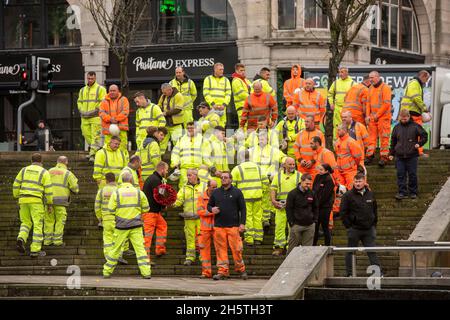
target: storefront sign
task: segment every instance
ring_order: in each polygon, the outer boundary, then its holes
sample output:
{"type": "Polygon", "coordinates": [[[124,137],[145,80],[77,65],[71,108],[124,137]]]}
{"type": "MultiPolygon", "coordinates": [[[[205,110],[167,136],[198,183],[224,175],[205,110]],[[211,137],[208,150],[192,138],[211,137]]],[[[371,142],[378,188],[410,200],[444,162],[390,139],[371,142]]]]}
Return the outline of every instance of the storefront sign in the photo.
{"type": "MultiPolygon", "coordinates": [[[[213,49],[208,48],[193,50],[180,49],[168,51],[148,51],[144,52],[142,51],[131,53],[128,64],[128,76],[130,80],[139,79],[149,81],[154,80],[160,82],[161,77],[171,79],[174,75],[176,67],[183,67],[191,78],[203,78],[213,72],[213,67],[215,63],[220,62],[224,64],[225,70],[225,74],[231,74],[234,70],[234,65],[238,59],[236,45],[229,46],[224,46],[213,49]],[[156,76],[159,79],[151,79],[156,76]]],[[[110,65],[107,71],[107,79],[120,79],[119,64],[117,58],[110,52],[110,65]]]]}

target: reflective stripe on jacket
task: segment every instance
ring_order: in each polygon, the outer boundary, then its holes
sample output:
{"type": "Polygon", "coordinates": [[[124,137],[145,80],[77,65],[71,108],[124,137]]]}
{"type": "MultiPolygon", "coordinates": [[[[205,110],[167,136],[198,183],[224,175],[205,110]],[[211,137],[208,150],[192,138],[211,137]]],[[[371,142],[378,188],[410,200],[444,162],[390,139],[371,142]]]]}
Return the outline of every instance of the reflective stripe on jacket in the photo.
{"type": "Polygon", "coordinates": [[[273,179],[271,185],[271,189],[276,191],[276,198],[279,202],[279,200],[286,200],[289,192],[296,188],[300,181],[302,174],[296,170],[292,173],[286,173],[284,169],[276,174],[273,179]]]}
{"type": "Polygon", "coordinates": [[[214,226],[214,215],[211,211],[210,213],[207,208],[209,200],[209,197],[206,190],[201,195],[199,195],[197,202],[197,215],[199,216],[200,220],[200,230],[203,231],[209,231],[213,230],[214,226]]]}
{"type": "Polygon", "coordinates": [[[352,113],[352,119],[365,119],[367,114],[368,104],[368,94],[369,90],[363,83],[358,83],[351,88],[347,93],[345,97],[344,105],[342,111],[342,112],[349,111],[352,113]]]}
{"type": "Polygon", "coordinates": [[[32,165],[22,168],[16,177],[13,183],[13,198],[19,198],[19,204],[26,203],[41,203],[45,200],[47,204],[53,204],[53,194],[51,178],[49,172],[41,166],[33,163],[32,165]]]}
{"type": "Polygon", "coordinates": [[[203,139],[201,135],[195,135],[194,137],[190,137],[187,135],[183,135],[178,141],[175,146],[171,155],[171,167],[180,166],[180,169],[198,168],[202,163],[202,147],[203,139]]]}
{"type": "Polygon", "coordinates": [[[104,221],[115,221],[114,216],[108,209],[108,207],[109,201],[112,195],[117,189],[117,185],[114,183],[110,184],[107,184],[102,188],[98,190],[95,201],[94,208],[97,217],[102,217],[103,222],[104,221]]]}
{"type": "Polygon", "coordinates": [[[197,201],[199,197],[206,189],[206,184],[200,183],[200,182],[195,185],[193,185],[188,182],[178,191],[177,195],[177,199],[174,205],[176,207],[183,205],[183,211],[179,215],[185,219],[191,220],[194,219],[199,219],[199,216],[197,214],[197,201]]]}
{"type": "Polygon", "coordinates": [[[82,118],[90,118],[99,116],[100,104],[105,97],[107,93],[105,87],[101,86],[96,82],[90,87],[87,85],[80,89],[78,98],[77,103],[78,110],[82,118]]]}
{"type": "Polygon", "coordinates": [[[175,78],[169,82],[172,86],[173,87],[177,88],[178,92],[182,94],[184,103],[183,105],[183,109],[189,110],[193,111],[193,105],[197,97],[197,91],[195,83],[190,79],[189,78],[185,78],[183,82],[180,81],[175,78]]]}
{"type": "Polygon", "coordinates": [[[321,95],[319,91],[315,90],[311,92],[305,90],[303,87],[294,97],[294,105],[296,106],[299,116],[305,120],[308,115],[314,116],[314,120],[316,123],[321,121],[325,113],[326,99],[321,95]]]}
{"type": "Polygon", "coordinates": [[[381,82],[381,84],[377,87],[373,85],[369,88],[369,111],[371,116],[377,115],[378,119],[382,118],[386,118],[390,119],[392,117],[391,112],[391,104],[392,92],[390,87],[386,83],[381,82]]]}
{"type": "Polygon", "coordinates": [[[71,192],[77,194],[79,191],[78,180],[74,174],[62,163],[59,163],[54,167],[48,170],[52,181],[53,191],[53,204],[56,205],[69,206],[70,194],[71,192]]]}
{"type": "Polygon", "coordinates": [[[241,164],[237,166],[233,169],[231,173],[233,180],[233,185],[237,188],[242,191],[245,201],[252,202],[259,201],[262,199],[263,189],[267,187],[269,182],[267,175],[263,175],[261,168],[257,164],[248,161],[241,164]]]}
{"type": "Polygon", "coordinates": [[[321,137],[322,145],[326,144],[325,143],[325,138],[323,133],[319,129],[315,129],[312,131],[308,131],[307,129],[303,129],[297,136],[296,141],[294,145],[295,156],[298,160],[302,160],[309,161],[314,159],[314,152],[310,144],[312,137],[317,136],[321,137]]]}
{"type": "Polygon", "coordinates": [[[96,153],[95,157],[93,177],[96,180],[104,179],[104,175],[108,172],[114,173],[117,181],[119,177],[121,171],[128,163],[128,152],[118,149],[116,151],[112,151],[109,146],[105,146],[96,153]]]}
{"type": "Polygon", "coordinates": [[[408,83],[403,96],[401,103],[401,109],[406,109],[411,112],[415,113],[416,116],[421,114],[427,111],[427,107],[423,100],[423,89],[422,85],[418,79],[413,79],[408,83]]]}
{"type": "Polygon", "coordinates": [[[166,121],[164,116],[159,106],[152,103],[148,103],[150,104],[145,107],[139,107],[136,111],[136,130],[146,130],[149,126],[160,127],[166,127],[166,121]]]}
{"type": "Polygon", "coordinates": [[[345,171],[356,170],[361,160],[363,155],[361,150],[357,141],[356,141],[347,134],[343,137],[339,137],[334,144],[334,149],[336,153],[337,161],[337,169],[340,171],[345,171]]]}
{"type": "Polygon", "coordinates": [[[344,80],[340,79],[340,78],[335,81],[331,86],[328,91],[328,101],[330,105],[334,105],[338,107],[343,107],[344,103],[345,97],[348,91],[352,88],[355,83],[353,79],[350,77],[348,77],[344,80]]]}
{"type": "Polygon", "coordinates": [[[109,134],[109,127],[111,123],[111,118],[114,117],[120,130],[128,131],[129,129],[128,123],[129,107],[129,103],[127,98],[123,96],[119,92],[119,98],[112,100],[109,95],[110,94],[106,95],[105,99],[101,102],[100,107],[99,115],[102,120],[102,132],[105,136],[109,134]]]}
{"type": "Polygon", "coordinates": [[[231,84],[232,86],[232,90],[234,102],[236,110],[237,111],[239,111],[243,109],[245,101],[249,95],[250,94],[251,82],[246,78],[245,77],[245,81],[238,77],[234,77],[231,84]]]}
{"type": "Polygon", "coordinates": [[[223,76],[219,78],[212,75],[208,75],[204,80],[203,85],[203,95],[206,102],[212,107],[216,105],[221,105],[225,104],[227,107],[230,103],[231,99],[231,85],[229,79],[223,76]]]}

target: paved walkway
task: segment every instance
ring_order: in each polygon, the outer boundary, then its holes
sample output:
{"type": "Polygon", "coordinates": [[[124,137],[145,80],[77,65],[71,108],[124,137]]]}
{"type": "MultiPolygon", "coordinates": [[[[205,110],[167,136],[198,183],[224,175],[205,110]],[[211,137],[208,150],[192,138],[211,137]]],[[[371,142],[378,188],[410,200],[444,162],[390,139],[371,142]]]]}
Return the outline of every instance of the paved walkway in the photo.
{"type": "MultiPolygon", "coordinates": [[[[137,277],[126,277],[118,276],[108,279],[104,279],[99,276],[81,276],[81,288],[95,287],[106,288],[114,288],[147,289],[169,291],[173,291],[179,294],[184,292],[188,295],[195,292],[205,294],[241,295],[258,293],[267,281],[266,279],[249,279],[245,281],[240,279],[232,279],[217,281],[210,279],[202,279],[182,277],[154,277],[148,280],[137,277]]],[[[32,275],[28,276],[18,275],[7,275],[5,276],[0,276],[0,284],[12,284],[53,285],[58,285],[67,286],[68,276],[40,276],[32,275]]]]}

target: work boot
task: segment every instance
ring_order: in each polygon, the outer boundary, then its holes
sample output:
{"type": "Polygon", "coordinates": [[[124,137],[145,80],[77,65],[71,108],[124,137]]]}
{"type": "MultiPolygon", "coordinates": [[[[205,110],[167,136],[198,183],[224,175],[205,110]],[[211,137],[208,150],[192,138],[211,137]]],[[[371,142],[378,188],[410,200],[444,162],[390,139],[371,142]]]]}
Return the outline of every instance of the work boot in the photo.
{"type": "Polygon", "coordinates": [[[128,261],[123,258],[124,257],[119,257],[118,262],[119,264],[124,265],[128,265],[128,261]]]}
{"type": "Polygon", "coordinates": [[[395,199],[400,200],[406,199],[407,197],[406,195],[398,193],[395,197],[395,199]]]}
{"type": "Polygon", "coordinates": [[[101,220],[100,220],[97,226],[100,228],[98,229],[103,229],[103,225],[101,220]]]}
{"type": "Polygon", "coordinates": [[[54,243],[53,245],[58,248],[63,248],[67,245],[63,242],[61,243],[57,243],[59,244],[54,243]]]}
{"type": "Polygon", "coordinates": [[[95,161],[95,157],[94,156],[90,156],[89,158],[89,162],[90,162],[94,163],[95,161]]]}
{"type": "Polygon", "coordinates": [[[242,280],[247,280],[248,279],[248,275],[246,271],[245,271],[241,273],[240,276],[242,280]]]}
{"type": "Polygon", "coordinates": [[[259,240],[255,240],[254,243],[256,245],[261,245],[262,243],[263,242],[259,240]]]}
{"type": "Polygon", "coordinates": [[[110,279],[111,277],[111,275],[103,275],[103,278],[106,279],[110,279]]]}
{"type": "Polygon", "coordinates": [[[417,194],[410,194],[410,198],[412,199],[416,199],[417,198],[417,194]]]}
{"type": "Polygon", "coordinates": [[[123,252],[123,256],[134,256],[135,254],[133,250],[127,250],[123,252]]]}
{"type": "Polygon", "coordinates": [[[208,279],[213,277],[209,276],[208,276],[204,274],[203,274],[198,278],[203,279],[208,279]]]}
{"type": "Polygon", "coordinates": [[[384,168],[386,164],[386,161],[383,159],[382,159],[378,162],[378,166],[381,168],[384,168]]]}
{"type": "Polygon", "coordinates": [[[281,248],[275,248],[273,252],[272,253],[273,256],[281,256],[283,252],[283,249],[281,248]]]}
{"type": "Polygon", "coordinates": [[[429,158],[430,157],[429,154],[426,154],[424,153],[420,155],[420,157],[425,158],[429,158]]]}
{"type": "Polygon", "coordinates": [[[194,263],[190,260],[185,260],[183,264],[185,266],[190,266],[194,263]]]}
{"type": "Polygon", "coordinates": [[[245,240],[245,245],[249,247],[253,247],[254,243],[246,241],[245,240]]]}
{"type": "Polygon", "coordinates": [[[147,276],[142,276],[143,279],[151,279],[151,275],[145,275],[147,276]]]}
{"type": "Polygon", "coordinates": [[[89,159],[91,156],[92,155],[88,154],[85,156],[85,159],[89,159]]]}
{"type": "Polygon", "coordinates": [[[160,258],[164,255],[166,255],[166,253],[157,253],[156,256],[158,258],[160,258]]]}
{"type": "Polygon", "coordinates": [[[42,257],[46,256],[46,252],[44,251],[41,251],[37,252],[32,252],[30,253],[30,257],[34,258],[38,257],[42,257]]]}
{"type": "Polygon", "coordinates": [[[364,161],[365,166],[366,165],[370,165],[372,162],[374,157],[372,156],[370,157],[366,157],[364,161]]]}
{"type": "Polygon", "coordinates": [[[16,247],[17,249],[20,253],[24,253],[26,252],[25,247],[25,243],[23,239],[19,238],[18,238],[16,243],[16,247]]]}
{"type": "Polygon", "coordinates": [[[227,280],[228,278],[229,277],[223,274],[217,274],[213,276],[213,280],[227,280]]]}

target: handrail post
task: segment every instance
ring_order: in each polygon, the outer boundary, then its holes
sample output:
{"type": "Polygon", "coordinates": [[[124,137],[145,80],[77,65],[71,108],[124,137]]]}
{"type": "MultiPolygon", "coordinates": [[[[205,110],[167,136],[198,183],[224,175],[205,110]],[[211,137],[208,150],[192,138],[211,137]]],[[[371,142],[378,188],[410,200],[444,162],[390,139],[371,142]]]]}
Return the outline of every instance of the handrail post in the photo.
{"type": "Polygon", "coordinates": [[[353,277],[357,277],[356,264],[356,252],[352,252],[352,275],[353,277]]]}
{"type": "Polygon", "coordinates": [[[412,277],[416,277],[416,252],[414,251],[412,251],[412,256],[411,254],[412,262],[412,277]]]}

